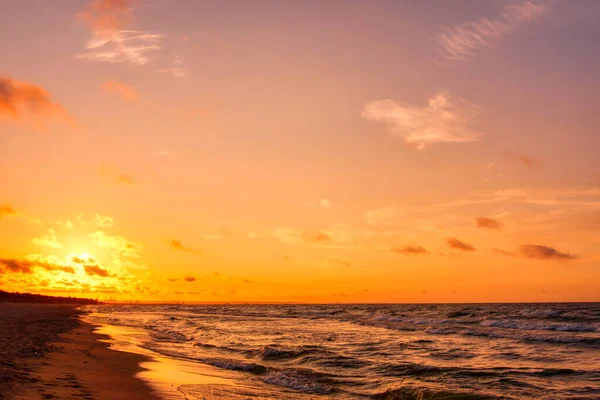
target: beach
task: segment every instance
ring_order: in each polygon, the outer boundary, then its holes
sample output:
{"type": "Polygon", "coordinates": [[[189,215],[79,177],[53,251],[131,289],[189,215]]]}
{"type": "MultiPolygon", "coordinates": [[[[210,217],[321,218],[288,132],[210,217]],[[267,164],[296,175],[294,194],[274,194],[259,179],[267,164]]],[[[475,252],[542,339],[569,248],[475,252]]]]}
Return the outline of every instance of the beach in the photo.
{"type": "Polygon", "coordinates": [[[65,305],[51,305],[0,303],[0,399],[157,399],[148,385],[134,376],[142,370],[139,364],[149,359],[145,356],[113,350],[106,341],[107,337],[94,332],[95,327],[80,320],[81,312],[75,306],[65,305]]]}

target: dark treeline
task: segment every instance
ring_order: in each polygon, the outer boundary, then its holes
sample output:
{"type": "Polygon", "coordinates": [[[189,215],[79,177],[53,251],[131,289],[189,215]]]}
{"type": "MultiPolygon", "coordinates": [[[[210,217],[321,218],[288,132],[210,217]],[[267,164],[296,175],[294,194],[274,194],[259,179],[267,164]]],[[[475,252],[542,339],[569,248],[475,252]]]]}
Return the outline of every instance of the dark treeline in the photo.
{"type": "Polygon", "coordinates": [[[31,303],[63,304],[98,304],[97,300],[82,298],[71,297],[51,296],[27,293],[8,292],[0,290],[0,302],[8,302],[31,303]]]}

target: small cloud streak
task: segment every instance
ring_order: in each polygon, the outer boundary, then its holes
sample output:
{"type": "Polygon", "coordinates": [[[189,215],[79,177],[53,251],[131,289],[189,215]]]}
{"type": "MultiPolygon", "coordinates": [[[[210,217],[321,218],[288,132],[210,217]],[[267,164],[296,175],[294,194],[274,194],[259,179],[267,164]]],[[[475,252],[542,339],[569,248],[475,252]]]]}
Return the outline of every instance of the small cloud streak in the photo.
{"type": "Polygon", "coordinates": [[[324,199],[321,199],[317,202],[306,202],[305,204],[310,207],[321,208],[329,208],[331,207],[333,203],[330,200],[326,199],[322,198],[324,199]]]}
{"type": "Polygon", "coordinates": [[[289,228],[279,228],[272,231],[271,234],[283,242],[288,244],[303,245],[327,245],[332,243],[333,241],[332,237],[327,233],[317,230],[304,230],[289,228]]]}
{"type": "Polygon", "coordinates": [[[131,174],[120,171],[117,167],[110,165],[102,164],[104,165],[100,165],[99,170],[100,174],[105,177],[108,178],[115,183],[127,185],[132,185],[136,184],[136,180],[134,178],[131,174]]]}
{"type": "Polygon", "coordinates": [[[499,221],[498,220],[487,217],[479,217],[477,218],[476,219],[476,225],[477,227],[486,229],[495,230],[501,229],[504,225],[499,221]]]}
{"type": "Polygon", "coordinates": [[[55,117],[68,122],[72,122],[69,116],[61,105],[53,101],[49,93],[42,87],[31,83],[20,81],[4,76],[0,76],[0,118],[5,117],[15,120],[19,120],[25,117],[35,118],[39,124],[43,118],[51,117],[55,117]]]}
{"type": "Polygon", "coordinates": [[[526,155],[513,153],[505,153],[501,155],[505,160],[518,163],[522,165],[531,170],[535,170],[539,168],[542,163],[538,160],[526,155]]]}
{"type": "Polygon", "coordinates": [[[182,242],[176,239],[170,239],[169,242],[172,248],[185,252],[201,255],[204,253],[201,249],[193,248],[189,248],[183,245],[182,242]]]}
{"type": "Polygon", "coordinates": [[[367,119],[385,123],[388,127],[392,138],[400,138],[406,143],[419,149],[423,149],[435,143],[464,143],[477,141],[481,134],[472,127],[477,113],[477,107],[463,100],[453,99],[446,93],[441,92],[430,98],[425,106],[417,106],[399,103],[393,100],[381,100],[368,103],[362,112],[362,116],[367,119]]]}
{"type": "Polygon", "coordinates": [[[391,250],[396,253],[400,254],[409,255],[413,255],[426,254],[430,253],[423,247],[418,245],[414,246],[394,247],[391,250]]]}
{"type": "Polygon", "coordinates": [[[519,249],[519,253],[524,257],[540,260],[574,260],[580,258],[579,256],[573,254],[562,252],[552,247],[547,246],[543,245],[535,245],[530,244],[526,245],[522,245],[519,249]]]}
{"type": "Polygon", "coordinates": [[[437,36],[438,50],[443,57],[452,61],[470,61],[474,55],[486,48],[492,47],[494,43],[517,30],[522,25],[540,18],[549,8],[549,4],[530,1],[526,1],[516,4],[511,4],[505,7],[501,15],[495,19],[482,18],[477,21],[465,23],[448,27],[437,36]]]}
{"type": "Polygon", "coordinates": [[[192,282],[196,281],[196,277],[195,277],[191,275],[187,275],[182,279],[186,282],[192,282]]]}
{"type": "Polygon", "coordinates": [[[446,239],[447,244],[452,248],[457,249],[463,251],[471,252],[476,250],[473,246],[467,243],[461,241],[453,237],[450,237],[446,239]]]}
{"type": "Polygon", "coordinates": [[[61,243],[57,240],[56,231],[53,229],[48,229],[48,233],[41,237],[32,239],[32,244],[39,246],[43,246],[51,248],[58,249],[63,247],[61,243]]]}
{"type": "Polygon", "coordinates": [[[17,211],[13,208],[11,206],[4,204],[6,205],[0,205],[0,219],[4,217],[5,216],[13,216],[17,215],[17,211]]]}
{"type": "Polygon", "coordinates": [[[115,80],[111,80],[103,83],[102,86],[102,90],[106,93],[116,95],[125,101],[135,101],[139,98],[136,90],[133,86],[127,85],[115,80]]]}

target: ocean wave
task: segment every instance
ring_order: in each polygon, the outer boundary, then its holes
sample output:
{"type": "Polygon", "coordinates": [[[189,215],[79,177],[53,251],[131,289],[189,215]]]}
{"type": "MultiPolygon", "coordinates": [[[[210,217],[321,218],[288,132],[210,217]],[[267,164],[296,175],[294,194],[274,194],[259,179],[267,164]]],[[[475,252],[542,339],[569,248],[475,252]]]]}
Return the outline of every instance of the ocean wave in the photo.
{"type": "Polygon", "coordinates": [[[486,319],[481,322],[481,326],[492,327],[496,327],[523,330],[540,330],[566,332],[600,332],[600,326],[593,324],[558,323],[538,322],[534,322],[510,319],[486,319]]]}
{"type": "Polygon", "coordinates": [[[236,360],[224,359],[201,359],[200,361],[206,364],[211,365],[215,367],[229,370],[238,371],[248,372],[259,375],[265,374],[268,370],[268,368],[262,365],[254,363],[247,363],[236,360]]]}
{"type": "Polygon", "coordinates": [[[316,373],[310,370],[294,369],[290,369],[288,370],[270,372],[265,376],[264,381],[266,383],[283,387],[307,393],[320,394],[324,395],[331,394],[336,390],[332,386],[322,381],[324,375],[316,373]]]}
{"type": "Polygon", "coordinates": [[[496,400],[501,398],[499,397],[491,396],[459,391],[449,392],[451,391],[440,391],[432,389],[413,388],[409,387],[402,387],[404,388],[389,389],[382,393],[371,396],[373,399],[384,400],[496,400]]]}

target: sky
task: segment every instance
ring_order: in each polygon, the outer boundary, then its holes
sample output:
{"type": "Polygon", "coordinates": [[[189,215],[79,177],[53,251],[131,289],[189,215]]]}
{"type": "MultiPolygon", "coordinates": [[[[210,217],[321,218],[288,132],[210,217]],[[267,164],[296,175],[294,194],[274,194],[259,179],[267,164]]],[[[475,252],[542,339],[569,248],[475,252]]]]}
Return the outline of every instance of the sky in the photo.
{"type": "Polygon", "coordinates": [[[600,111],[600,50],[600,1],[474,1],[325,1],[9,0],[0,2],[0,150],[0,290],[123,300],[207,302],[423,302],[600,301],[600,111]]]}

